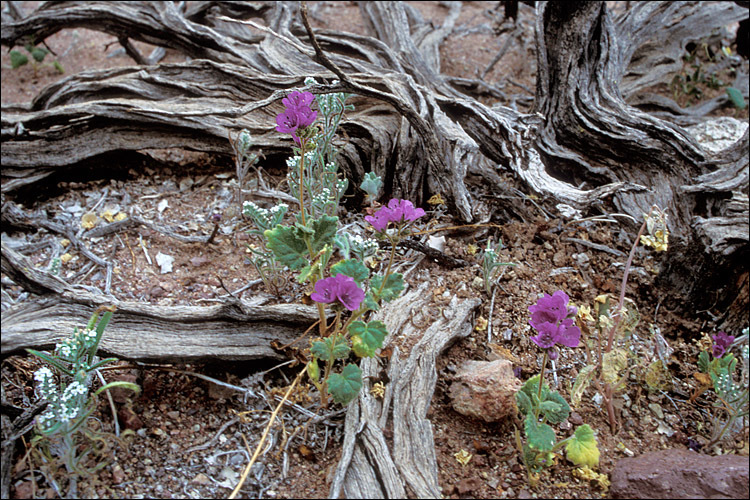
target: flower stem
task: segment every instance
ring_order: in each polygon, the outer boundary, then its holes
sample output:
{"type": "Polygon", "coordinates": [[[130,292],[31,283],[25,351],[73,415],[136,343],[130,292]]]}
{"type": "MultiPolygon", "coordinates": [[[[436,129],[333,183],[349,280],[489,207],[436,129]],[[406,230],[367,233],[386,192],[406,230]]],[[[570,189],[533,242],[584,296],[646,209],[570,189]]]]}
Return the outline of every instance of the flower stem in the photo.
{"type": "Polygon", "coordinates": [[[391,243],[391,252],[389,261],[384,278],[378,291],[378,296],[380,296],[390,274],[390,272],[394,259],[397,240],[386,234],[391,243]]]}
{"type": "Polygon", "coordinates": [[[303,226],[306,225],[305,217],[304,196],[304,167],[306,148],[306,139],[302,138],[300,142],[301,155],[300,160],[298,181],[299,185],[299,199],[301,218],[301,222],[303,226]]]}
{"type": "MultiPolygon", "coordinates": [[[[541,401],[541,396],[544,380],[544,376],[546,365],[548,358],[548,352],[545,348],[543,361],[540,373],[540,376],[538,388],[537,398],[541,401]]],[[[539,404],[535,409],[535,420],[538,421],[540,411],[541,409],[539,404]]]]}
{"type": "Polygon", "coordinates": [[[622,319],[621,313],[624,303],[626,285],[634,255],[640,239],[646,228],[646,221],[644,221],[636,237],[625,265],[619,300],[616,312],[617,316],[615,319],[614,324],[610,330],[606,352],[610,352],[613,347],[615,333],[622,319]]]}

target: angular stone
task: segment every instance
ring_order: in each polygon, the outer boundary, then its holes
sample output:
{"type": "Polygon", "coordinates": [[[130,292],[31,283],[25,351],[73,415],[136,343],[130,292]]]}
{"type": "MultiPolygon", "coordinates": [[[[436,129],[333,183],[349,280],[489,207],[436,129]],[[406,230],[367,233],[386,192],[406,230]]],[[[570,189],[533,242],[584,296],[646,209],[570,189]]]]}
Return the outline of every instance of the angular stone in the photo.
{"type": "Polygon", "coordinates": [[[487,422],[495,422],[514,414],[516,410],[515,395],[522,385],[521,381],[514,375],[511,362],[505,359],[501,359],[493,361],[468,361],[460,368],[450,389],[450,395],[454,409],[461,414],[481,419],[487,422]]]}
{"type": "Polygon", "coordinates": [[[610,490],[613,498],[645,498],[668,499],[707,498],[747,498],[749,479],[749,463],[747,457],[736,455],[710,456],[682,449],[668,449],[654,452],[648,452],[633,458],[624,458],[618,461],[610,475],[611,483],[610,490]]]}

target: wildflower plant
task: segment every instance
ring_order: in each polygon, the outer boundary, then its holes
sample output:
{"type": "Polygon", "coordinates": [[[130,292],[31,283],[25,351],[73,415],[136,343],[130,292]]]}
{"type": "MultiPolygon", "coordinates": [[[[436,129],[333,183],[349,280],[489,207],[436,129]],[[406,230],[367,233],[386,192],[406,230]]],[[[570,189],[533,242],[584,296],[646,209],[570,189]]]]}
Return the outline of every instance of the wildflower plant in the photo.
{"type": "Polygon", "coordinates": [[[552,295],[545,294],[533,305],[528,308],[531,314],[530,324],[538,333],[530,339],[545,352],[540,373],[529,379],[516,394],[516,400],[520,412],[524,419],[525,444],[521,442],[520,431],[516,430],[516,440],[531,483],[535,483],[541,470],[552,465],[555,452],[564,447],[569,460],[578,466],[597,467],[599,462],[599,452],[593,430],[588,424],[580,425],[570,437],[557,442],[555,431],[549,424],[556,425],[566,420],[570,413],[570,407],[558,391],[551,391],[549,385],[543,380],[547,361],[556,359],[559,355],[558,346],[577,347],[582,333],[574,323],[577,309],[569,304],[569,296],[559,289],[552,295]]]}
{"type": "MultiPolygon", "coordinates": [[[[294,144],[293,155],[286,163],[290,168],[287,180],[290,191],[298,200],[292,223],[283,223],[288,207],[280,205],[269,210],[261,208],[251,202],[244,202],[243,211],[256,225],[250,232],[260,238],[261,245],[253,249],[254,263],[262,277],[288,269],[296,274],[296,282],[306,286],[319,312],[318,337],[311,340],[311,358],[305,370],[320,393],[323,406],[327,406],[329,397],[345,406],[356,397],[362,385],[361,371],[356,363],[348,362],[351,353],[361,358],[373,356],[387,335],[385,324],[380,321],[366,321],[367,312],[379,310],[383,302],[394,300],[404,288],[402,274],[391,272],[397,242],[411,234],[411,225],[426,213],[406,200],[394,199],[367,219],[379,239],[388,239],[391,243],[391,255],[384,273],[372,273],[363,261],[376,255],[379,247],[376,241],[353,235],[341,228],[337,214],[342,197],[348,187],[348,180],[339,177],[334,143],[335,133],[345,111],[353,108],[345,103],[350,94],[336,93],[315,96],[309,92],[294,91],[281,101],[285,108],[276,118],[278,132],[291,135],[294,144]],[[344,258],[334,263],[332,257],[337,246],[344,258]]],[[[379,188],[380,179],[372,175],[367,178],[379,188]]],[[[318,84],[313,79],[307,79],[306,85],[318,84]]]]}
{"type": "Polygon", "coordinates": [[[666,366],[669,348],[657,328],[653,326],[639,337],[636,332],[640,321],[640,315],[634,302],[625,297],[626,285],[636,249],[639,243],[658,252],[667,251],[668,244],[667,214],[657,206],[653,206],[648,214],[644,214],[644,220],[634,242],[625,265],[619,298],[616,302],[607,295],[597,296],[592,307],[581,308],[575,322],[583,333],[587,364],[579,373],[571,391],[571,403],[578,404],[589,385],[593,382],[603,399],[607,412],[611,430],[615,432],[618,424],[614,404],[615,392],[625,390],[630,373],[637,369],[643,373],[643,378],[651,389],[668,389],[671,381],[666,366]]]}
{"type": "Polygon", "coordinates": [[[709,375],[716,400],[712,414],[712,429],[708,448],[722,440],[728,430],[732,429],[737,421],[746,418],[748,413],[748,328],[744,329],[742,337],[735,342],[735,337],[722,331],[712,336],[713,342],[711,346],[710,353],[705,350],[700,352],[698,360],[698,367],[701,372],[709,375]],[[741,374],[739,378],[735,376],[734,372],[738,364],[738,360],[733,353],[728,352],[735,344],[740,352],[741,368],[741,374]]]}
{"type": "Polygon", "coordinates": [[[34,377],[37,384],[37,394],[48,403],[46,410],[37,417],[36,427],[37,435],[32,442],[41,449],[46,460],[60,459],[71,479],[69,496],[75,497],[75,476],[93,473],[105,465],[101,463],[92,469],[82,467],[82,461],[91,451],[89,445],[97,436],[85,425],[96,406],[96,399],[99,394],[114,387],[124,387],[137,392],[139,388],[134,384],[122,381],[111,382],[90,394],[90,387],[94,372],[117,358],[98,359],[96,353],[104,331],[113,313],[106,310],[97,325],[100,310],[96,310],[85,329],[75,328],[72,336],[58,344],[52,354],[26,349],[29,353],[41,359],[48,364],[36,371],[34,377]],[[87,444],[83,438],[89,438],[87,444]]]}
{"type": "Polygon", "coordinates": [[[238,184],[237,193],[237,202],[241,214],[244,207],[242,191],[248,171],[252,167],[258,162],[258,156],[250,151],[252,144],[252,139],[248,130],[242,128],[236,139],[230,141],[235,156],[236,172],[238,184]]]}
{"type": "Polygon", "coordinates": [[[492,285],[497,278],[496,276],[498,269],[504,266],[509,266],[513,267],[517,265],[516,263],[507,263],[498,261],[498,251],[503,248],[502,240],[493,248],[491,240],[488,240],[486,248],[483,255],[482,268],[485,290],[488,295],[491,295],[491,291],[492,285]]]}
{"type": "Polygon", "coordinates": [[[247,232],[259,237],[260,245],[248,244],[248,248],[251,254],[249,260],[258,273],[269,293],[279,296],[286,281],[282,274],[284,268],[276,260],[273,254],[267,247],[264,232],[275,227],[281,223],[288,210],[288,205],[281,203],[269,209],[263,208],[251,201],[244,201],[243,206],[243,214],[251,220],[255,227],[247,232]]]}

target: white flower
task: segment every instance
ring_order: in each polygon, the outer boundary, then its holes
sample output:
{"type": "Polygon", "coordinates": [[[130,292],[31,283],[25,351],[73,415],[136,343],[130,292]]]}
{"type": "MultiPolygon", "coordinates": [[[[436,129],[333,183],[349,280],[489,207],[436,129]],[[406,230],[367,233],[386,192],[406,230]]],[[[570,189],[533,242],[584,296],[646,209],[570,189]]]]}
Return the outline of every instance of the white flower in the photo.
{"type": "Polygon", "coordinates": [[[48,367],[42,367],[35,372],[34,377],[38,382],[43,383],[47,382],[47,379],[52,378],[53,375],[51,371],[48,367]]]}

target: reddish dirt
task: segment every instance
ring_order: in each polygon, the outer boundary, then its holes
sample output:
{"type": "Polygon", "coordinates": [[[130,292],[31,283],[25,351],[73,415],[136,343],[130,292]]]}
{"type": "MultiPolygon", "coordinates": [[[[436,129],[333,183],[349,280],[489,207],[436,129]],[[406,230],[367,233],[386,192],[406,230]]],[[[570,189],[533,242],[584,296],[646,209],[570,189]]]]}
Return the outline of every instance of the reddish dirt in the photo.
{"type": "MultiPolygon", "coordinates": [[[[593,242],[626,254],[631,250],[629,233],[617,222],[549,218],[540,211],[537,220],[509,222],[480,232],[446,233],[446,253],[473,262],[470,267],[451,271],[425,258],[409,277],[410,286],[427,269],[437,283],[434,294],[452,293],[481,276],[480,256],[488,237],[504,242],[501,261],[518,263],[501,276],[493,302],[480,287],[470,286],[466,295],[483,298],[477,317],[491,320],[491,338],[479,319],[472,335],[450,347],[438,361],[439,381],[428,416],[433,423],[442,491],[446,498],[588,498],[609,496],[595,483],[575,478],[572,465],[560,456],[534,489],[529,485],[513,438],[513,421],[488,424],[455,413],[447,396],[452,376],[464,360],[487,360],[493,349],[506,348],[524,380],[538,373],[542,353],[529,339],[528,310],[539,294],[565,290],[576,305],[591,305],[596,295],[618,292],[625,258],[565,239],[572,238],[593,242]],[[454,456],[463,449],[473,455],[467,465],[461,465],[454,456]]],[[[108,465],[79,484],[81,495],[122,498],[225,498],[236,484],[276,404],[273,394],[283,393],[297,369],[266,363],[227,363],[193,366],[136,367],[123,361],[121,369],[107,372],[107,380],[129,377],[144,389],[140,395],[118,405],[121,421],[140,420],[141,427],[91,458],[90,466],[103,459],[108,465]],[[195,372],[256,392],[254,398],[196,377],[195,372]]],[[[26,203],[26,208],[44,208],[50,216],[67,211],[72,221],[101,201],[95,212],[101,216],[107,208],[136,213],[186,234],[210,234],[212,214],[223,214],[214,245],[187,244],[142,227],[86,243],[99,255],[115,263],[112,294],[120,299],[167,305],[214,303],[258,278],[247,258],[248,224],[236,214],[234,167],[206,155],[172,150],[152,152],[153,164],[134,168],[122,179],[81,179],[60,183],[59,194],[26,203]],[[174,256],[173,272],[162,274],[154,258],[160,252],[174,256]]],[[[656,325],[674,350],[668,365],[673,383],[669,391],[652,391],[635,375],[629,382],[619,405],[623,425],[616,435],[610,431],[605,412],[592,401],[592,390],[557,434],[565,437],[582,421],[594,427],[601,452],[600,473],[609,474],[619,457],[665,448],[686,447],[689,439],[706,442],[708,395],[691,402],[701,332],[715,333],[708,314],[680,317],[660,307],[652,285],[663,256],[640,249],[626,291],[642,314],[639,331],[645,340],[650,324],[656,325]]],[[[286,409],[272,428],[270,442],[243,489],[243,496],[287,497],[327,497],[343,434],[343,412],[331,416],[328,423],[308,424],[306,414],[296,409],[286,409]]],[[[64,76],[48,65],[29,65],[10,71],[8,53],[2,53],[2,103],[27,103],[48,84],[82,70],[133,64],[113,38],[91,30],[65,30],[46,40],[66,72],[64,76]]],[[[477,79],[489,65],[509,31],[499,37],[490,29],[501,16],[494,2],[467,2],[456,25],[463,30],[447,39],[440,54],[446,75],[477,79]]],[[[523,17],[518,39],[484,79],[508,94],[509,102],[488,97],[487,101],[509,104],[513,95],[533,97],[521,88],[534,89],[534,47],[528,19],[523,17]]],[[[9,403],[26,408],[34,402],[33,372],[41,365],[33,358],[13,356],[2,362],[4,394],[9,403]]],[[[20,448],[14,460],[12,493],[18,498],[55,497],[55,492],[20,448]]],[[[356,8],[350,3],[327,3],[313,17],[315,27],[365,31],[356,8]]],[[[557,363],[558,388],[567,399],[573,380],[585,363],[583,349],[564,349],[557,363]]],[[[104,275],[99,269],[85,270],[86,257],[71,251],[72,259],[63,266],[61,276],[81,284],[104,288],[104,275]]],[[[267,293],[259,283],[237,294],[242,298],[264,302],[301,300],[306,290],[289,279],[279,299],[267,293]]],[[[105,399],[100,400],[93,425],[103,432],[113,433],[113,417],[105,399]]],[[[411,2],[429,20],[438,25],[448,12],[437,2],[411,2]]],[[[748,453],[747,429],[720,444],[719,451],[748,453]]],[[[322,411],[304,383],[292,400],[312,412],[322,411]]],[[[285,178],[285,166],[265,165],[266,180],[273,185],[285,178]]],[[[29,256],[35,266],[47,267],[52,257],[49,248],[29,256]]],[[[7,235],[31,243],[51,238],[47,233],[7,235]]],[[[3,290],[14,300],[22,300],[22,289],[3,283],[3,290]]],[[[430,210],[425,220],[451,224],[450,218],[430,210]]],[[[401,262],[412,263],[420,254],[411,251],[398,257],[401,262]]],[[[543,202],[519,195],[517,203],[529,206],[543,202]]],[[[344,215],[347,220],[362,218],[364,207],[344,215]]],[[[179,54],[167,53],[170,61],[182,60],[179,54]]],[[[33,2],[18,2],[27,13],[33,2]]],[[[146,55],[153,48],[137,44],[146,55]]]]}

